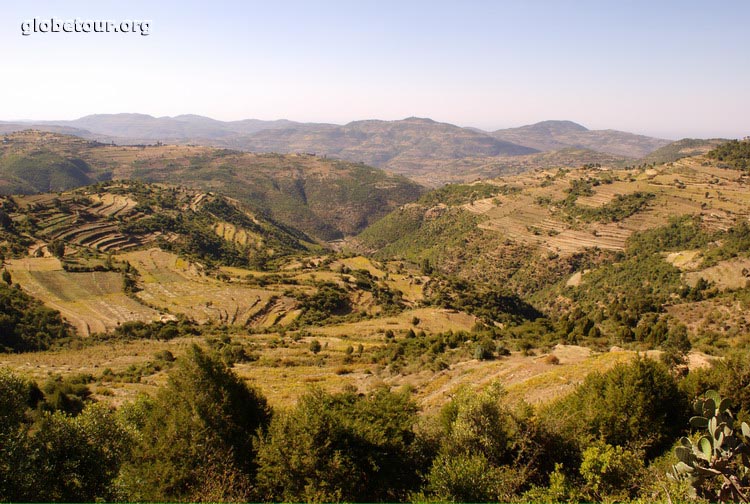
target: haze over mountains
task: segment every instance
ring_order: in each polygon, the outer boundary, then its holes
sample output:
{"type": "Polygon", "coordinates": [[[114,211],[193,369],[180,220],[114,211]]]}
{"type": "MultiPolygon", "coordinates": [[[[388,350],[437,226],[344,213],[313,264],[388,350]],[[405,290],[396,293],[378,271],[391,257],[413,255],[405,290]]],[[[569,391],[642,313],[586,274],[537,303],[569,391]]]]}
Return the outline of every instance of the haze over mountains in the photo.
{"type": "MultiPolygon", "coordinates": [[[[159,142],[174,144],[199,144],[254,152],[313,153],[371,165],[409,176],[429,185],[439,185],[451,180],[442,166],[455,164],[455,160],[472,160],[463,169],[468,181],[477,176],[471,169],[488,166],[488,158],[504,159],[560,150],[576,150],[573,166],[596,161],[601,153],[623,158],[622,162],[641,158],[671,141],[614,130],[592,130],[571,121],[545,121],[531,125],[490,132],[414,117],[393,121],[371,120],[354,121],[344,125],[320,123],[302,123],[286,120],[266,121],[251,119],[236,121],[220,121],[197,115],[182,115],[174,117],[154,117],[143,114],[96,114],[69,121],[0,122],[0,131],[7,132],[31,127],[119,144],[146,144],[159,142]]],[[[500,163],[496,170],[481,175],[497,176],[510,171],[507,163],[500,163]]]]}
{"type": "Polygon", "coordinates": [[[571,121],[544,121],[531,125],[494,131],[492,135],[496,138],[543,151],[552,151],[571,147],[588,149],[601,152],[628,157],[641,158],[670,142],[666,140],[609,129],[603,130],[591,130],[571,121]]]}

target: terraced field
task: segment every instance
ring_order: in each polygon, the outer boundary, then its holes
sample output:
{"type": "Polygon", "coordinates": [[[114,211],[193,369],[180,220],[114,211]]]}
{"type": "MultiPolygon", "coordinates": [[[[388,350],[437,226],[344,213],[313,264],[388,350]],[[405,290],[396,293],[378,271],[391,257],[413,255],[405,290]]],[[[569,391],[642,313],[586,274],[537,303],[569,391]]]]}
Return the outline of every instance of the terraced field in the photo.
{"type": "Polygon", "coordinates": [[[750,286],[750,259],[744,258],[737,258],[732,260],[722,261],[716,265],[702,270],[689,272],[685,273],[685,279],[688,284],[693,286],[702,278],[712,283],[721,289],[742,289],[750,286]]]}
{"type": "MultiPolygon", "coordinates": [[[[137,293],[138,298],[148,304],[170,313],[186,315],[200,323],[211,321],[233,325],[250,326],[270,326],[282,321],[290,322],[286,315],[295,309],[295,301],[283,295],[283,291],[290,286],[269,286],[261,289],[235,282],[223,281],[207,276],[199,264],[189,262],[174,254],[155,248],[147,250],[131,252],[119,255],[117,259],[127,261],[138,270],[142,283],[142,290],[137,293]]],[[[247,269],[246,274],[253,273],[247,269]]]]}
{"type": "Polygon", "coordinates": [[[130,213],[137,204],[135,200],[127,196],[108,193],[102,194],[93,194],[89,196],[94,202],[92,206],[94,213],[104,216],[124,216],[130,213]]]}
{"type": "Polygon", "coordinates": [[[627,239],[633,232],[666,224],[671,217],[688,214],[699,215],[708,229],[725,230],[739,219],[747,218],[750,214],[750,180],[738,171],[714,167],[703,157],[681,159],[673,163],[646,170],[574,170],[567,172],[542,171],[498,179],[493,183],[517,187],[520,191],[472,202],[463,206],[468,211],[488,218],[479,227],[499,232],[502,236],[525,243],[537,245],[556,253],[569,254],[591,247],[613,250],[622,250],[627,239]],[[571,218],[557,202],[563,199],[572,181],[581,178],[607,178],[611,183],[600,183],[592,187],[593,195],[578,196],[575,204],[585,208],[600,208],[613,202],[616,197],[641,192],[654,194],[655,198],[638,212],[617,222],[588,222],[571,218]]]}
{"type": "Polygon", "coordinates": [[[38,230],[37,235],[45,241],[61,240],[77,247],[87,247],[103,252],[124,250],[153,242],[158,235],[153,233],[140,236],[126,235],[120,232],[118,219],[127,218],[136,222],[145,215],[134,211],[137,202],[129,197],[105,192],[99,193],[82,191],[78,193],[69,193],[62,195],[42,195],[18,196],[14,199],[21,209],[33,208],[38,230]]]}
{"type": "Polygon", "coordinates": [[[123,291],[123,283],[122,274],[115,272],[96,272],[70,273],[63,270],[60,261],[54,257],[16,259],[8,261],[7,267],[11,273],[14,282],[19,283],[25,291],[43,301],[47,306],[59,310],[66,320],[70,322],[81,335],[87,336],[92,333],[105,332],[124,322],[131,321],[146,321],[159,320],[162,314],[131,299],[123,291]]]}
{"type": "Polygon", "coordinates": [[[217,235],[228,241],[236,243],[243,246],[259,246],[262,242],[262,237],[256,233],[240,228],[239,228],[233,224],[224,222],[219,222],[213,227],[217,235]]]}

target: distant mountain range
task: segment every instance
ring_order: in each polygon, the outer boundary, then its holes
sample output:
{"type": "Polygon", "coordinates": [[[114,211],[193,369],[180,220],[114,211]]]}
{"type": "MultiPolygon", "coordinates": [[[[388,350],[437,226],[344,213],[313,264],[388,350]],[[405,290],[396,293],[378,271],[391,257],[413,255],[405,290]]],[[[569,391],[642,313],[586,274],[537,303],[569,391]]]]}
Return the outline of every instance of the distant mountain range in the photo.
{"type": "Polygon", "coordinates": [[[587,163],[598,154],[604,153],[624,158],[639,159],[671,142],[667,140],[613,130],[591,130],[571,121],[545,121],[531,125],[490,132],[414,117],[394,121],[366,120],[340,125],[321,123],[302,123],[286,120],[266,121],[251,119],[236,121],[220,121],[197,115],[182,115],[174,117],[154,117],[143,114],[96,114],[69,121],[0,122],[0,133],[32,128],[75,135],[90,139],[121,144],[150,144],[158,142],[173,144],[193,144],[223,147],[252,152],[313,153],[371,165],[409,176],[421,173],[419,181],[436,186],[454,174],[441,173],[441,165],[455,164],[455,160],[478,159],[484,167],[488,158],[505,158],[574,148],[580,154],[580,164],[587,163]],[[434,174],[433,179],[423,173],[428,170],[434,174]]]}
{"type": "Polygon", "coordinates": [[[641,158],[671,142],[667,140],[608,129],[604,130],[591,130],[571,121],[544,121],[535,124],[516,128],[498,130],[491,133],[493,137],[542,151],[554,151],[572,147],[634,158],[641,158]]]}

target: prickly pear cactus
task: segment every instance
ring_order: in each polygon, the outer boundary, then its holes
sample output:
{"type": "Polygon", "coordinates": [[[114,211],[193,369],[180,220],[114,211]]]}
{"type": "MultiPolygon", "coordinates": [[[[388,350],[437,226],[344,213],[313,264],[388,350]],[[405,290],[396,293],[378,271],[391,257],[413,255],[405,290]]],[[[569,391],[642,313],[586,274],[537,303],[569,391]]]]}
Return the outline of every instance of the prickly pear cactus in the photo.
{"type": "Polygon", "coordinates": [[[670,477],[677,479],[688,478],[697,494],[710,500],[717,499],[722,502],[748,502],[748,494],[750,490],[750,427],[744,421],[738,426],[730,409],[730,401],[726,398],[722,399],[716,391],[709,390],[692,405],[696,414],[690,420],[690,425],[694,429],[707,431],[696,442],[686,437],[681,438],[679,446],[675,448],[675,454],[679,461],[673,468],[670,477]]]}

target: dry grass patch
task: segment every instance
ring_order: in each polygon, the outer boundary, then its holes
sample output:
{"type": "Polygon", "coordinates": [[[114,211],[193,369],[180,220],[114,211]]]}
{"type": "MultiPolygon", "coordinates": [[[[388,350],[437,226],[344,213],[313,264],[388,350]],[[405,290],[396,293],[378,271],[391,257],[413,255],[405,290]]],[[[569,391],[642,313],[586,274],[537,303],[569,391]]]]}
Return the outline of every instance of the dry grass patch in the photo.
{"type": "Polygon", "coordinates": [[[119,259],[126,260],[137,269],[143,282],[143,289],[136,295],[145,302],[172,313],[181,313],[201,323],[212,321],[234,325],[269,326],[281,320],[288,320],[287,313],[296,306],[294,300],[283,296],[282,291],[269,288],[259,288],[232,282],[224,282],[205,275],[201,266],[159,249],[152,249],[122,254],[119,259]]]}
{"type": "Polygon", "coordinates": [[[719,288],[723,290],[730,289],[742,289],[750,286],[750,259],[746,258],[736,258],[730,260],[722,261],[714,266],[699,271],[689,272],[685,274],[685,280],[688,285],[695,286],[699,279],[702,278],[714,284],[719,288]]]}
{"type": "Polygon", "coordinates": [[[699,265],[702,259],[702,255],[700,250],[686,250],[666,254],[665,259],[668,262],[683,271],[693,269],[699,265]]]}
{"type": "MultiPolygon", "coordinates": [[[[100,379],[104,370],[108,368],[117,373],[125,371],[129,366],[144,364],[153,360],[156,353],[162,350],[168,350],[178,357],[185,352],[188,346],[200,340],[193,338],[177,338],[169,341],[146,340],[102,342],[78,349],[71,348],[67,349],[15,354],[0,354],[0,367],[7,367],[20,375],[38,382],[43,382],[51,376],[59,374],[63,376],[82,373],[89,374],[100,379]]],[[[104,381],[101,385],[114,391],[112,396],[104,395],[99,398],[103,401],[115,405],[134,398],[140,393],[153,393],[166,379],[166,375],[163,371],[144,378],[141,383],[112,383],[104,381]]]]}
{"type": "Polygon", "coordinates": [[[434,333],[451,331],[469,331],[473,328],[477,321],[476,317],[465,313],[447,309],[433,308],[421,308],[412,310],[407,310],[395,316],[364,320],[352,323],[334,325],[318,328],[308,329],[315,334],[332,336],[353,335],[358,339],[376,336],[382,339],[382,334],[385,329],[389,329],[395,332],[401,331],[405,332],[411,329],[416,331],[423,330],[428,333],[434,333]],[[419,318],[420,322],[416,328],[412,323],[414,317],[419,318]]]}
{"type": "Polygon", "coordinates": [[[70,273],[63,270],[58,260],[54,258],[26,258],[9,261],[7,267],[10,271],[14,282],[18,282],[26,292],[39,299],[48,306],[59,311],[76,329],[78,333],[85,336],[97,332],[105,332],[124,322],[131,321],[148,321],[157,320],[161,317],[161,313],[136,302],[123,292],[123,279],[121,274],[116,272],[94,272],[70,273]]]}

